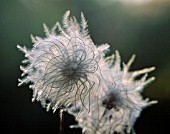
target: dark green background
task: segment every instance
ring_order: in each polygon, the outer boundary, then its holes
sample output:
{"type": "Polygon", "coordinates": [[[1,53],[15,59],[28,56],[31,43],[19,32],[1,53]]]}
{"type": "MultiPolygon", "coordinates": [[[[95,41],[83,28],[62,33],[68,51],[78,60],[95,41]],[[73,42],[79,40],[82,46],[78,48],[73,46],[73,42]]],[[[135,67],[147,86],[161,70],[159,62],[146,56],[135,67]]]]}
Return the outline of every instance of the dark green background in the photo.
{"type": "MultiPolygon", "coordinates": [[[[109,43],[111,46],[111,53],[118,49],[121,54],[122,58],[126,63],[134,52],[137,56],[131,70],[141,69],[147,67],[155,66],[156,70],[149,75],[157,77],[156,78],[155,82],[148,86],[143,93],[144,97],[148,97],[159,101],[159,103],[143,111],[140,118],[136,122],[135,127],[137,134],[162,134],[169,131],[170,117],[170,2],[167,0],[155,0],[155,2],[141,5],[129,3],[124,4],[120,2],[112,2],[115,0],[0,0],[0,78],[0,100],[1,104],[0,117],[0,130],[10,134],[27,134],[52,133],[57,134],[59,130],[59,116],[57,111],[54,115],[50,112],[46,113],[39,103],[31,103],[32,91],[27,88],[29,86],[17,87],[17,80],[20,76],[21,72],[19,66],[24,58],[23,54],[17,50],[16,46],[17,44],[24,45],[31,49],[32,46],[30,38],[30,34],[44,37],[42,25],[44,23],[51,27],[58,21],[61,22],[63,14],[68,10],[70,10],[72,15],[76,16],[77,19],[80,20],[80,12],[83,12],[88,21],[90,34],[95,44],[109,43]]],[[[82,131],[75,129],[71,130],[67,126],[74,123],[74,117],[65,114],[65,133],[76,134],[82,131]]]]}

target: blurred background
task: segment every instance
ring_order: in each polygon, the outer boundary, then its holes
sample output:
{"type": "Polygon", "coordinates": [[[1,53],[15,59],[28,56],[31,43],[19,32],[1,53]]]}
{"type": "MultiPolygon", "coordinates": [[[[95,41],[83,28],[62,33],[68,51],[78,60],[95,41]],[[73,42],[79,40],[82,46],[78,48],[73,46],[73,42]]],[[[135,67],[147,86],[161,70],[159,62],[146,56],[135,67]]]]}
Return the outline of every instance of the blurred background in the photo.
{"type": "MultiPolygon", "coordinates": [[[[159,103],[144,110],[135,125],[136,134],[161,134],[169,132],[170,116],[170,0],[0,0],[0,78],[0,103],[1,101],[0,120],[1,124],[0,129],[4,134],[27,134],[52,133],[56,134],[59,133],[59,114],[57,111],[54,115],[51,111],[46,113],[45,109],[42,108],[38,102],[31,103],[32,92],[27,86],[17,87],[17,80],[20,76],[21,72],[19,68],[21,62],[24,58],[23,54],[17,50],[16,45],[18,44],[31,48],[32,44],[30,38],[30,34],[42,37],[45,36],[43,32],[42,24],[45,23],[51,28],[57,21],[61,22],[63,14],[68,10],[70,10],[72,15],[76,16],[77,19],[80,20],[80,13],[83,12],[88,22],[90,34],[95,44],[109,43],[111,46],[111,53],[118,49],[124,62],[125,60],[126,63],[132,54],[136,54],[137,57],[131,69],[132,70],[141,69],[147,67],[155,66],[156,70],[149,75],[151,76],[155,76],[156,80],[146,88],[143,94],[145,98],[148,97],[152,100],[158,100],[159,103]]],[[[77,134],[81,134],[81,129],[70,129],[68,126],[75,123],[74,119],[75,118],[65,113],[65,127],[64,133],[66,134],[70,133],[77,134]]]]}

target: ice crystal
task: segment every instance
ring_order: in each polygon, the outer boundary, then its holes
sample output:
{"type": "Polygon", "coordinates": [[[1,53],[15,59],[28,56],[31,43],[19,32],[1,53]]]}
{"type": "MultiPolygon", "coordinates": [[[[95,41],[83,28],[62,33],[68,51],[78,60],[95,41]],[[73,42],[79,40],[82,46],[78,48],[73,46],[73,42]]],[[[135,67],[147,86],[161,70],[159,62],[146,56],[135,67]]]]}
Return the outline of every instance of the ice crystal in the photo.
{"type": "MultiPolygon", "coordinates": [[[[154,77],[150,78],[146,80],[147,74],[153,70],[154,70],[154,67],[144,69],[139,71],[129,72],[129,68],[135,57],[136,56],[132,56],[132,57],[127,64],[123,64],[123,68],[121,68],[121,60],[118,51],[116,51],[116,54],[106,58],[106,61],[110,70],[108,75],[106,71],[105,75],[110,76],[107,81],[113,81],[114,83],[105,85],[105,91],[103,95],[96,102],[95,96],[91,97],[92,101],[90,109],[88,113],[84,111],[78,112],[75,107],[70,107],[67,111],[77,117],[78,125],[72,126],[73,127],[81,127],[84,133],[91,134],[112,134],[116,132],[121,134],[128,133],[135,133],[133,127],[136,120],[140,115],[142,109],[152,104],[158,103],[154,101],[149,102],[149,99],[143,99],[140,93],[146,85],[153,81],[154,77]],[[143,77],[137,80],[136,81],[136,77],[142,75],[143,73],[143,77]]],[[[78,105],[77,108],[81,108],[81,104],[78,105]]]]}
{"type": "MultiPolygon", "coordinates": [[[[87,23],[85,19],[83,14],[81,14],[81,25],[78,24],[75,17],[71,18],[69,17],[70,13],[68,10],[63,17],[63,27],[57,22],[55,26],[50,30],[44,23],[44,30],[47,36],[46,38],[35,37],[31,36],[32,40],[34,44],[32,49],[30,50],[24,47],[17,46],[20,50],[24,52],[27,59],[22,62],[28,65],[20,67],[23,72],[22,74],[23,78],[19,80],[19,86],[25,83],[29,83],[30,87],[33,91],[33,100],[41,101],[42,106],[47,108],[47,112],[51,107],[55,111],[57,108],[65,106],[72,103],[76,103],[76,101],[80,100],[83,106],[84,99],[88,99],[90,104],[89,97],[93,89],[96,90],[100,83],[101,74],[99,65],[100,57],[104,54],[103,51],[108,48],[108,45],[102,45],[98,48],[96,47],[88,34],[87,23]],[[57,35],[55,31],[57,27],[59,33],[57,35]]],[[[84,108],[88,109],[87,107],[84,108]]]]}

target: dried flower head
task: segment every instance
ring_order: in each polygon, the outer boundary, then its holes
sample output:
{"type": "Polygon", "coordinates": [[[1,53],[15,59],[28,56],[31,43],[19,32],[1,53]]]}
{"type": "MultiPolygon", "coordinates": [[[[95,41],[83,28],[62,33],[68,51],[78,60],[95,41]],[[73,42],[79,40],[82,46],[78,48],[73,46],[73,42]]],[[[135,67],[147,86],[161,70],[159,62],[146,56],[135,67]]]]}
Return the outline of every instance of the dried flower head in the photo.
{"type": "MultiPolygon", "coordinates": [[[[93,89],[96,90],[100,83],[100,69],[99,64],[100,58],[104,50],[108,48],[107,44],[99,47],[99,48],[96,47],[91,39],[88,34],[87,27],[87,23],[85,19],[83,14],[81,14],[81,25],[78,24],[75,17],[71,18],[69,16],[70,12],[67,11],[63,19],[63,27],[57,22],[55,26],[50,30],[44,23],[44,30],[47,36],[46,38],[35,37],[31,36],[32,40],[34,44],[32,49],[30,50],[24,47],[17,46],[20,50],[24,52],[27,60],[22,61],[28,66],[22,66],[20,67],[23,72],[22,76],[23,78],[19,80],[19,86],[25,83],[30,83],[31,81],[30,87],[33,91],[33,100],[41,101],[42,106],[47,108],[47,112],[51,107],[54,111],[60,107],[64,107],[69,104],[74,103],[80,99],[82,105],[84,105],[84,100],[86,99],[90,102],[89,97],[93,89]],[[56,35],[55,29],[58,28],[59,34],[56,35]]],[[[87,107],[84,108],[88,109],[87,107]]]]}
{"type": "MultiPolygon", "coordinates": [[[[112,134],[115,132],[123,134],[126,133],[135,133],[133,127],[136,120],[140,115],[142,109],[152,104],[158,103],[156,102],[158,101],[153,101],[149,102],[149,99],[145,99],[144,101],[140,93],[140,92],[146,85],[154,80],[154,77],[150,78],[151,79],[146,80],[147,74],[149,72],[155,69],[153,67],[149,68],[138,71],[130,72],[128,70],[130,66],[134,59],[134,56],[130,59],[128,63],[123,65],[123,68],[121,68],[120,63],[121,62],[119,53],[116,50],[116,54],[106,58],[106,63],[107,61],[109,68],[110,66],[110,73],[108,74],[104,74],[111,77],[108,77],[108,81],[113,81],[113,83],[112,84],[108,84],[102,87],[108,87],[102,90],[105,90],[99,99],[95,99],[96,95],[92,97],[92,103],[90,106],[90,112],[88,113],[85,111],[81,111],[78,115],[76,119],[78,122],[78,126],[82,128],[84,133],[91,134],[112,134]],[[144,76],[140,79],[136,80],[137,75],[138,76],[142,74],[144,74],[144,76]]],[[[67,109],[70,114],[76,115],[77,110],[73,107],[67,109]]],[[[81,107],[81,104],[79,104],[79,107],[81,107]]],[[[76,126],[71,126],[74,127],[76,126]]]]}

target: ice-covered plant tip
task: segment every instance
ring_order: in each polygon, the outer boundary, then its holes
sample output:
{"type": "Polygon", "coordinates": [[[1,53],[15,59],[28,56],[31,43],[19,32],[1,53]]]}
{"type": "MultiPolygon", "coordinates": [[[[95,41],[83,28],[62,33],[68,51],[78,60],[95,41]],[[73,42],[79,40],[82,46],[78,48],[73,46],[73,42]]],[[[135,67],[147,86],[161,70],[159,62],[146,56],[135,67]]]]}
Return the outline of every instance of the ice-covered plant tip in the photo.
{"type": "Polygon", "coordinates": [[[104,44],[96,46],[88,34],[87,23],[82,13],[81,16],[81,22],[79,25],[75,17],[69,17],[70,13],[68,10],[64,15],[62,25],[57,22],[50,30],[44,23],[44,29],[46,36],[45,38],[35,37],[31,36],[33,44],[33,49],[27,49],[26,47],[16,46],[24,53],[26,58],[23,62],[24,65],[19,67],[23,72],[19,81],[19,86],[25,84],[29,84],[29,88],[33,90],[33,96],[32,101],[40,101],[43,107],[45,107],[48,112],[51,108],[54,112],[58,109],[64,110],[75,116],[78,123],[77,125],[73,125],[70,127],[81,127],[83,133],[92,134],[112,134],[115,132],[123,134],[126,133],[135,133],[133,127],[136,120],[140,115],[142,109],[158,101],[153,101],[149,102],[149,99],[143,99],[140,93],[146,85],[154,80],[154,77],[147,79],[147,73],[151,72],[155,68],[153,67],[144,69],[139,71],[129,72],[129,68],[133,61],[135,56],[132,57],[127,64],[122,63],[123,68],[121,65],[121,60],[118,51],[114,54],[106,58],[105,54],[109,49],[109,44],[104,44]],[[139,80],[135,77],[142,76],[139,80]]]}

